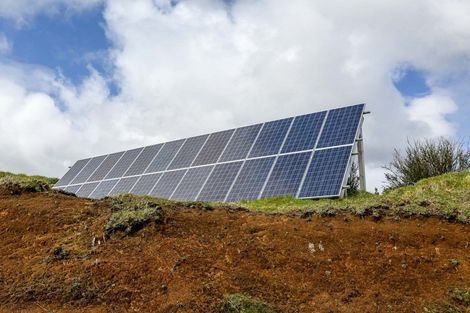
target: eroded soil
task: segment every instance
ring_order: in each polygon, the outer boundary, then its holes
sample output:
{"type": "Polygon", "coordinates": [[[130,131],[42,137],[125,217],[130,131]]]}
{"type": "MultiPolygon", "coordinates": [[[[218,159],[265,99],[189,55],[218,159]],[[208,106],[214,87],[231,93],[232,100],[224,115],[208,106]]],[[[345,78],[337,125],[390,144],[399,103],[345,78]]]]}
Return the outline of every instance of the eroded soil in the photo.
{"type": "Polygon", "coordinates": [[[296,216],[273,215],[218,209],[211,211],[182,208],[165,208],[166,224],[150,225],[130,236],[115,234],[108,240],[103,239],[104,226],[111,212],[106,204],[56,193],[27,193],[19,195],[0,195],[0,312],[216,312],[224,294],[239,292],[258,297],[282,312],[422,312],[424,306],[446,299],[451,287],[470,287],[470,226],[429,218],[375,220],[348,215],[304,219],[296,216]]]}

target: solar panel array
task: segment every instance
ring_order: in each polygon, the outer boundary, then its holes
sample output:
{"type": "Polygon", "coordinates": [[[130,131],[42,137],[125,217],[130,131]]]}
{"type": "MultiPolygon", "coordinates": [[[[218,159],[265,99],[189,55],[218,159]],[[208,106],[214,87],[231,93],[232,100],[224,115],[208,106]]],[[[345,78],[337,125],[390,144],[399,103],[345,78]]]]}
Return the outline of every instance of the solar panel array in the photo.
{"type": "Polygon", "coordinates": [[[361,128],[364,104],[351,106],[278,120],[159,144],[145,147],[77,161],[55,186],[83,197],[100,198],[121,193],[131,193],[180,200],[215,201],[234,201],[288,195],[303,198],[335,197],[341,194],[354,146],[361,128]]]}

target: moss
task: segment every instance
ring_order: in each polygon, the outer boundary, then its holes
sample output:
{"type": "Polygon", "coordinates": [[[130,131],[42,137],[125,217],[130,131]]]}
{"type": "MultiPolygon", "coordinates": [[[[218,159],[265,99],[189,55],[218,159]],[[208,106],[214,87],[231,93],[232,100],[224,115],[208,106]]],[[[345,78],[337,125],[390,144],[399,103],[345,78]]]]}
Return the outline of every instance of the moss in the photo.
{"type": "Polygon", "coordinates": [[[425,307],[423,311],[425,312],[423,313],[463,313],[459,308],[449,303],[440,303],[442,304],[438,304],[431,307],[425,307]]]}
{"type": "Polygon", "coordinates": [[[274,313],[275,311],[266,304],[259,299],[250,297],[242,294],[232,294],[226,296],[221,306],[220,313],[274,313]]]}
{"type": "Polygon", "coordinates": [[[112,210],[112,214],[105,227],[105,234],[108,236],[117,231],[122,231],[127,234],[131,234],[152,222],[157,223],[163,222],[163,213],[158,199],[149,197],[144,197],[127,194],[109,198],[104,201],[110,201],[112,210]]]}

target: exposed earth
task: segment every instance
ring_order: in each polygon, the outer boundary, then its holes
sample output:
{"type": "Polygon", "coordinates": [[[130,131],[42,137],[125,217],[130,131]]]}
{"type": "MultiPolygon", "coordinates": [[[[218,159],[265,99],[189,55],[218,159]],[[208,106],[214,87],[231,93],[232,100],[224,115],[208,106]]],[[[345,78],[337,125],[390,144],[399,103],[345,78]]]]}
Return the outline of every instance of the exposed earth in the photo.
{"type": "MultiPolygon", "coordinates": [[[[25,192],[13,195],[7,190],[0,190],[0,312],[218,312],[225,294],[241,293],[259,298],[280,312],[424,312],[435,304],[449,301],[449,290],[456,287],[470,288],[470,225],[450,222],[436,217],[417,218],[361,217],[345,213],[330,217],[254,213],[243,210],[223,208],[208,209],[171,206],[164,206],[165,222],[161,224],[152,223],[130,235],[118,232],[105,239],[103,233],[112,208],[104,201],[94,201],[56,192],[25,192]]],[[[469,312],[468,306],[460,305],[461,312],[469,312]]]]}

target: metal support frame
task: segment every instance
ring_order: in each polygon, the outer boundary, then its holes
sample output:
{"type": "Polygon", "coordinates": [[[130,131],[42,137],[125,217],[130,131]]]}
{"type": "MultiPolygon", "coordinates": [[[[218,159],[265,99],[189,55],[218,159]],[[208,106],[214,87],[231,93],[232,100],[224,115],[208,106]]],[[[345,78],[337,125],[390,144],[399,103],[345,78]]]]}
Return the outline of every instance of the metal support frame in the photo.
{"type": "Polygon", "coordinates": [[[364,150],[363,145],[362,128],[361,130],[360,136],[357,142],[357,155],[358,159],[359,175],[360,184],[359,188],[362,192],[366,190],[366,180],[365,171],[364,150]]]}

